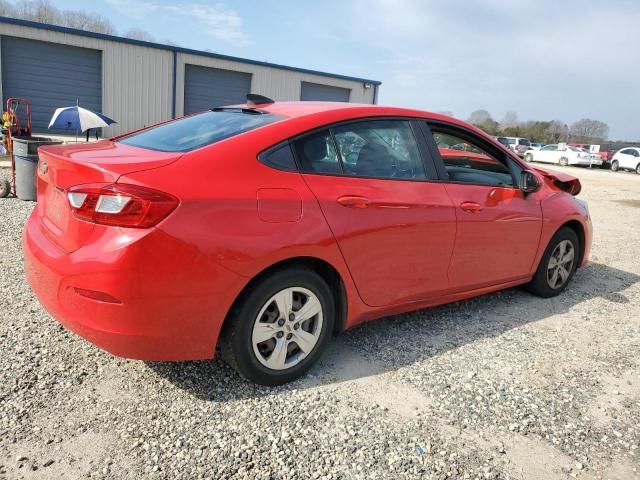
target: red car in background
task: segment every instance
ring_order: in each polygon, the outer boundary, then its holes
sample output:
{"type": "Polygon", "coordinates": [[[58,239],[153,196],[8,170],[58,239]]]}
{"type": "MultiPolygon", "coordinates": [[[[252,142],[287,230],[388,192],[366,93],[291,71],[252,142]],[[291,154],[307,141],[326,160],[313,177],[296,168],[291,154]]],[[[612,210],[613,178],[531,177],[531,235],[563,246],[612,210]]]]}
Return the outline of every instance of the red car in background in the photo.
{"type": "MultiPolygon", "coordinates": [[[[600,168],[611,168],[611,162],[615,151],[608,151],[600,150],[598,153],[603,162],[600,168]]],[[[574,147],[579,148],[585,149],[583,150],[590,151],[591,144],[581,144],[571,143],[567,145],[574,147]]]]}
{"type": "Polygon", "coordinates": [[[214,109],[96,143],[42,147],[39,152],[38,203],[24,230],[25,269],[28,281],[43,305],[59,322],[95,344],[119,356],[148,360],[188,360],[213,358],[218,344],[226,360],[246,378],[267,385],[284,383],[302,375],[321,355],[332,335],[374,318],[451,302],[518,285],[546,298],[565,290],[577,268],[587,263],[593,231],[586,202],[576,198],[581,186],[575,177],[525,164],[516,155],[473,126],[450,117],[410,109],[338,103],[304,102],[274,102],[253,96],[247,105],[214,109]]]}

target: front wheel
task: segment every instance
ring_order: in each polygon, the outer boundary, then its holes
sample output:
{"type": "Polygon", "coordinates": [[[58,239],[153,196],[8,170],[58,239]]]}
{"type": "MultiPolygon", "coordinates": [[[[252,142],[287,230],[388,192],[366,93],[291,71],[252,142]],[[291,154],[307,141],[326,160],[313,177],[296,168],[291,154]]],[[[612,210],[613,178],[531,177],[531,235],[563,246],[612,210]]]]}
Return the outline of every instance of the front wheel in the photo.
{"type": "Polygon", "coordinates": [[[223,356],[228,363],[244,377],[258,384],[273,386],[291,381],[301,376],[318,360],[326,346],[333,330],[335,312],[333,296],[325,281],[315,272],[302,268],[293,268],[274,273],[260,281],[241,300],[228,319],[222,332],[220,345],[223,356]]]}
{"type": "Polygon", "coordinates": [[[617,160],[613,160],[611,164],[611,170],[615,172],[619,170],[619,162],[617,160]]]}
{"type": "Polygon", "coordinates": [[[11,191],[11,185],[9,181],[7,180],[0,180],[0,198],[4,198],[10,195],[11,191]]]}
{"type": "Polygon", "coordinates": [[[564,157],[561,157],[559,161],[559,165],[565,167],[566,165],[567,167],[569,163],[568,158],[564,157]]]}
{"type": "Polygon", "coordinates": [[[636,170],[636,173],[640,175],[640,162],[636,167],[635,172],[636,170]]]}
{"type": "Polygon", "coordinates": [[[553,236],[547,247],[536,272],[532,280],[526,287],[529,291],[539,296],[546,298],[553,297],[561,293],[567,286],[573,277],[578,265],[580,248],[577,234],[571,228],[563,227],[553,236]]]}
{"type": "Polygon", "coordinates": [[[531,153],[527,153],[524,158],[526,162],[532,162],[533,160],[533,155],[531,153]]]}

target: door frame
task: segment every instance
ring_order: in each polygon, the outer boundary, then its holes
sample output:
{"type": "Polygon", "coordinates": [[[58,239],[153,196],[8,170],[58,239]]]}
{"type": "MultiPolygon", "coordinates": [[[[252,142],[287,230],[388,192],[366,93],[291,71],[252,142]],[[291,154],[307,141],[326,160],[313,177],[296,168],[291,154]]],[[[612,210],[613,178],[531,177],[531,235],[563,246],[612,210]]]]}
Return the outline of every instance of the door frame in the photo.
{"type": "Polygon", "coordinates": [[[455,136],[463,140],[467,140],[473,144],[477,144],[498,161],[508,168],[513,180],[513,186],[503,186],[500,188],[510,188],[519,189],[518,184],[518,180],[522,172],[527,169],[509,153],[504,151],[500,148],[478,134],[458,125],[438,120],[423,119],[419,126],[428,148],[428,154],[438,173],[438,180],[446,183],[459,184],[489,186],[485,184],[477,184],[466,182],[457,182],[450,179],[438,147],[433,137],[433,132],[430,125],[438,126],[438,129],[455,136]]]}
{"type": "Polygon", "coordinates": [[[306,174],[336,176],[342,176],[350,178],[357,178],[382,180],[417,182],[436,182],[441,180],[435,162],[430,154],[428,145],[425,137],[421,129],[421,125],[426,121],[426,118],[418,117],[413,117],[381,115],[379,116],[372,116],[362,117],[330,123],[304,132],[296,135],[288,139],[289,144],[291,145],[298,172],[306,174]],[[328,130],[341,167],[341,171],[344,171],[342,155],[336,143],[333,131],[336,127],[356,123],[360,123],[374,121],[405,121],[409,122],[412,132],[418,146],[420,156],[425,172],[426,179],[386,178],[363,176],[359,175],[356,177],[342,173],[305,172],[297,155],[292,143],[307,136],[328,130]]]}

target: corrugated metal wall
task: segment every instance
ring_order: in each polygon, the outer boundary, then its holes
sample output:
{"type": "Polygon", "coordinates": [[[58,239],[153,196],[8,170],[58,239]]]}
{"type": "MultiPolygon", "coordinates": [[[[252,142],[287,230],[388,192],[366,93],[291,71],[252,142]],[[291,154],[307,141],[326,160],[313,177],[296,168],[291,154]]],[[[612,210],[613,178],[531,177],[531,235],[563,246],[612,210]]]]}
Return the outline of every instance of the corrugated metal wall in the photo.
{"type": "MultiPolygon", "coordinates": [[[[173,51],[60,32],[20,25],[0,23],[0,35],[28,38],[94,49],[102,51],[102,103],[103,113],[119,122],[104,130],[104,135],[111,135],[131,130],[171,118],[173,111],[173,51]]],[[[358,103],[374,103],[374,87],[366,88],[362,82],[241,62],[177,52],[176,57],[176,96],[175,113],[177,117],[184,114],[184,92],[185,64],[189,64],[245,72],[252,75],[251,91],[279,100],[300,100],[302,81],[351,89],[350,101],[358,103]]]]}
{"type": "MultiPolygon", "coordinates": [[[[100,51],[55,43],[7,36],[3,36],[1,44],[2,82],[3,106],[9,97],[26,98],[30,100],[32,124],[34,130],[46,130],[53,113],[58,107],[75,105],[78,101],[80,106],[95,111],[102,111],[102,63],[100,51]]],[[[63,130],[57,130],[53,133],[75,133],[63,130]]]]}
{"type": "Polygon", "coordinates": [[[319,84],[307,82],[302,82],[300,100],[305,101],[321,101],[344,102],[349,102],[351,93],[350,89],[343,88],[319,84]]]}
{"type": "Polygon", "coordinates": [[[251,74],[231,70],[215,69],[191,65],[185,65],[185,114],[188,114],[216,107],[246,102],[246,94],[251,93],[251,74]]]}
{"type": "Polygon", "coordinates": [[[300,72],[284,70],[221,59],[205,57],[184,53],[177,53],[177,75],[176,88],[177,92],[176,105],[176,112],[178,116],[184,114],[184,64],[190,64],[230,70],[235,70],[252,74],[252,80],[251,91],[281,101],[301,100],[301,85],[303,81],[351,89],[350,101],[356,103],[373,103],[374,87],[366,88],[362,82],[340,79],[300,72]]]}

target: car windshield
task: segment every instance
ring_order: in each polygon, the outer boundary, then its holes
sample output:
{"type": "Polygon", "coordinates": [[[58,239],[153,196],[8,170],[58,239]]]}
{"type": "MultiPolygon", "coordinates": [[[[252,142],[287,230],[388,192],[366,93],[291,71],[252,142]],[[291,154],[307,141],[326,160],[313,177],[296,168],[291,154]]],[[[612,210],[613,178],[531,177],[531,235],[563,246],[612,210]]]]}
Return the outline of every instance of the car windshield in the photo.
{"type": "Polygon", "coordinates": [[[530,142],[528,139],[520,139],[519,144],[522,145],[526,146],[530,146],[531,143],[530,142]]]}
{"type": "Polygon", "coordinates": [[[215,143],[222,140],[283,119],[283,116],[247,109],[228,109],[230,110],[209,111],[193,115],[141,131],[122,138],[116,141],[124,144],[147,149],[169,152],[184,152],[215,143]]]}

